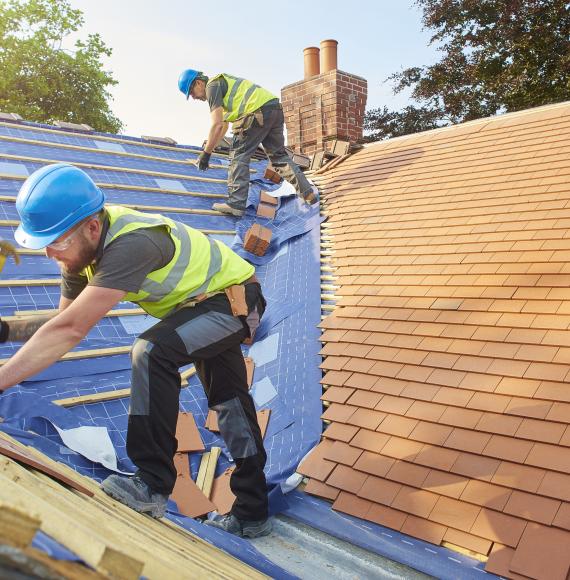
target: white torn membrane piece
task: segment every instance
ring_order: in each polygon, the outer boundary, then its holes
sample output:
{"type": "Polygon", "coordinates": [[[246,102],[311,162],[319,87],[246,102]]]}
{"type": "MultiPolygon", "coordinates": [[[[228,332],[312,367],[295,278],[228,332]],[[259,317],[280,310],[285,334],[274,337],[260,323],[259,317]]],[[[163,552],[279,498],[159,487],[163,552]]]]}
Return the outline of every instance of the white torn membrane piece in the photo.
{"type": "Polygon", "coordinates": [[[128,475],[133,473],[119,470],[117,466],[117,459],[114,447],[108,433],[107,428],[98,426],[85,426],[69,429],[62,429],[56,425],[54,425],[65,445],[89,460],[102,465],[108,469],[116,472],[128,475]]]}
{"type": "Polygon", "coordinates": [[[296,195],[296,191],[294,187],[288,181],[283,181],[280,187],[272,191],[265,191],[266,194],[272,197],[278,198],[283,197],[291,196],[292,195],[296,195]]]}

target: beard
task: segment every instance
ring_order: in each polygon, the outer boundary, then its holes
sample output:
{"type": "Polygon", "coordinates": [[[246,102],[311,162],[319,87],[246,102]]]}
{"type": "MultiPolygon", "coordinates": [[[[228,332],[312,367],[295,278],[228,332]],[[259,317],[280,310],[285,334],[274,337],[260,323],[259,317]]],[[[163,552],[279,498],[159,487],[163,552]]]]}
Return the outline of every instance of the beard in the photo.
{"type": "Polygon", "coordinates": [[[79,274],[88,266],[93,262],[96,256],[96,250],[88,246],[87,243],[82,240],[80,250],[77,257],[73,261],[69,261],[65,263],[58,261],[61,269],[64,274],[72,274],[76,275],[79,274]]]}

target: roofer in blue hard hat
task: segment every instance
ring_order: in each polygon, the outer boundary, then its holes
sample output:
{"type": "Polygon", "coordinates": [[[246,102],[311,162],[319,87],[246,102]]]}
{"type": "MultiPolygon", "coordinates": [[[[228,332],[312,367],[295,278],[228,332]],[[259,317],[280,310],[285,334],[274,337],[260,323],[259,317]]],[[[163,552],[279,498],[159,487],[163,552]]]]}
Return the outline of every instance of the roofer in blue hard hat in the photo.
{"type": "Polygon", "coordinates": [[[212,209],[238,217],[245,213],[250,181],[250,159],[261,143],[275,171],[283,178],[293,185],[298,195],[311,205],[318,201],[317,188],[311,185],[303,173],[290,157],[285,148],[283,110],[277,97],[265,89],[245,79],[222,73],[210,78],[199,71],[188,69],[182,72],[178,80],[178,87],[187,99],[191,96],[194,100],[208,101],[211,119],[210,131],[202,152],[198,159],[198,168],[203,171],[208,169],[211,156],[213,151],[227,131],[229,122],[231,122],[233,136],[230,153],[230,166],[228,172],[228,203],[214,203],[212,209]]]}
{"type": "Polygon", "coordinates": [[[0,391],[17,384],[51,365],[78,344],[119,301],[132,301],[160,320],[136,339],[131,350],[132,378],[126,452],[139,470],[132,478],[111,475],[101,484],[104,491],[135,510],[162,518],[177,475],[173,460],[177,448],[176,427],[179,410],[180,367],[193,363],[205,390],[209,407],[217,412],[219,429],[236,464],[229,484],[236,498],[229,515],[210,523],[238,536],[257,537],[271,532],[264,470],[266,455],[253,401],[248,391],[245,363],[240,344],[245,340],[251,341],[266,306],[253,266],[234,253],[229,247],[182,223],[158,214],[149,214],[106,203],[104,194],[84,171],[67,164],[53,164],[39,169],[26,180],[15,201],[21,222],[14,235],[19,244],[29,249],[45,249],[47,256],[57,261],[61,268],[61,294],[58,312],[51,316],[26,317],[24,321],[2,323],[2,339],[28,341],[0,370],[0,391]]]}

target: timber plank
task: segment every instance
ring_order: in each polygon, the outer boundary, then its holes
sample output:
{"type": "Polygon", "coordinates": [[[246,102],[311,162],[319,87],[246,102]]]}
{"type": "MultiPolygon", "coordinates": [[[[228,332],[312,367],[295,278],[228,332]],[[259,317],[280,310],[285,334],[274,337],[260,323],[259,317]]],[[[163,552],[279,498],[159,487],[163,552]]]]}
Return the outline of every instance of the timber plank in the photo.
{"type": "Polygon", "coordinates": [[[212,447],[209,456],[201,489],[206,497],[210,498],[213,485],[214,478],[218,460],[221,453],[221,447],[212,447]]]}
{"type": "Polygon", "coordinates": [[[0,454],[8,457],[26,465],[33,467],[38,470],[49,475],[71,487],[89,496],[93,496],[93,494],[89,489],[68,477],[61,471],[51,466],[39,459],[35,457],[27,451],[25,447],[19,447],[4,438],[2,433],[0,433],[0,454]]]}
{"type": "Polygon", "coordinates": [[[96,569],[110,574],[125,580],[135,579],[139,577],[143,570],[142,562],[130,557],[107,545],[95,530],[88,528],[85,523],[75,520],[56,504],[52,504],[34,493],[26,493],[26,476],[13,468],[15,464],[10,465],[9,460],[3,459],[0,463],[0,500],[22,510],[29,509],[38,514],[41,519],[41,529],[85,560],[90,565],[96,569]],[[106,552],[116,552],[116,556],[106,559],[106,552]],[[11,479],[17,478],[17,483],[11,479]]]}
{"type": "MultiPolygon", "coordinates": [[[[51,403],[64,407],[70,407],[82,404],[87,404],[114,400],[130,396],[131,392],[131,388],[129,386],[128,388],[102,392],[83,395],[55,400],[51,403]]],[[[193,367],[181,373],[181,383],[182,389],[188,385],[188,378],[196,373],[193,367]]]]}
{"type": "MultiPolygon", "coordinates": [[[[207,542],[168,520],[156,520],[138,513],[109,497],[100,488],[98,483],[78,474],[68,466],[59,464],[31,447],[29,451],[46,463],[58,466],[69,478],[74,479],[94,493],[94,497],[88,499],[84,496],[65,489],[61,485],[40,473],[35,473],[28,493],[34,493],[39,490],[38,483],[42,483],[41,489],[49,488],[54,493],[49,497],[54,498],[57,506],[63,497],[70,513],[75,517],[82,518],[83,513],[88,513],[95,529],[99,530],[102,526],[110,526],[111,534],[119,533],[120,540],[130,538],[137,550],[136,555],[143,554],[139,548],[144,546],[149,559],[155,561],[158,554],[177,564],[179,572],[170,574],[169,566],[160,570],[160,574],[149,574],[151,563],[145,567],[145,574],[150,578],[179,578],[198,577],[238,579],[267,578],[247,565],[222,552],[207,542]]],[[[32,477],[31,473],[20,468],[25,475],[32,477]]],[[[14,445],[21,446],[18,442],[14,441],[14,445]]]]}
{"type": "Polygon", "coordinates": [[[0,538],[2,542],[18,548],[25,548],[29,546],[41,524],[40,520],[32,515],[4,503],[0,501],[0,538]]]}

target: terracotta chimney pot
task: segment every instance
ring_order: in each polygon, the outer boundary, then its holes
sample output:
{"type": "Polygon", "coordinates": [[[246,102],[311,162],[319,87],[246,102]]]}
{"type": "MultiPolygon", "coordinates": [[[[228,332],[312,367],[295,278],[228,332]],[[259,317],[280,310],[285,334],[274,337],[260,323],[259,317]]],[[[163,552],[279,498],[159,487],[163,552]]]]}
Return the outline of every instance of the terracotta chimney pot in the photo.
{"type": "Polygon", "coordinates": [[[304,80],[317,75],[320,73],[319,60],[319,55],[320,51],[318,47],[308,47],[303,50],[304,58],[304,80]]]}
{"type": "Polygon", "coordinates": [[[321,72],[324,73],[337,69],[337,49],[338,41],[331,39],[327,39],[320,42],[321,54],[321,72]]]}

